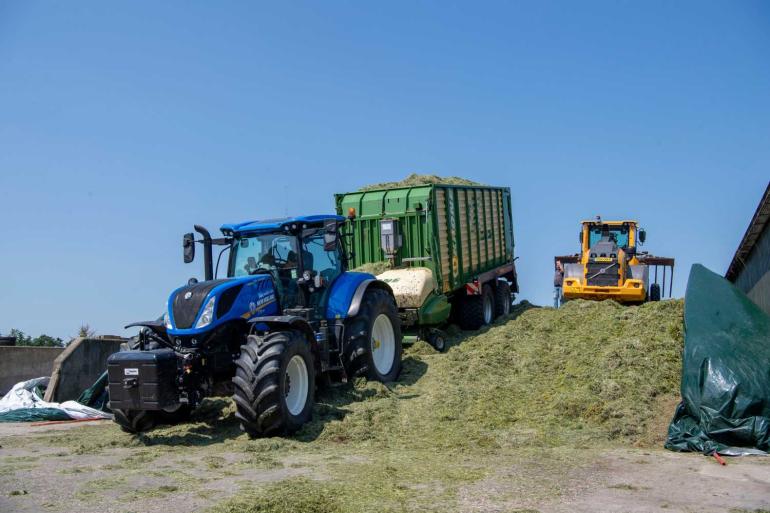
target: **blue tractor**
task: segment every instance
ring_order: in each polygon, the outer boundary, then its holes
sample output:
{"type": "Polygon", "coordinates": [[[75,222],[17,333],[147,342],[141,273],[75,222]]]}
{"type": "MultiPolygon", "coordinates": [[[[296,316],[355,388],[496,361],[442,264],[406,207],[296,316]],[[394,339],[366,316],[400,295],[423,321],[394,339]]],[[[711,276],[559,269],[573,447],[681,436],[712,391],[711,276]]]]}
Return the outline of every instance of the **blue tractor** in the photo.
{"type": "Polygon", "coordinates": [[[190,232],[183,237],[185,263],[193,262],[196,244],[201,244],[204,252],[205,281],[190,280],[187,285],[174,290],[169,297],[165,314],[159,320],[130,324],[142,328],[133,348],[113,354],[108,361],[110,405],[117,423],[127,432],[147,431],[158,422],[181,422],[208,396],[232,395],[243,430],[254,437],[295,431],[311,418],[316,381],[345,380],[358,376],[385,382],[397,379],[401,368],[402,338],[397,307],[390,287],[370,274],[346,271],[351,255],[339,228],[347,219],[332,215],[316,215],[222,225],[222,238],[213,239],[205,228],[195,225],[199,240],[190,232]],[[214,245],[224,246],[218,257],[229,250],[226,278],[215,279],[211,253],[214,245]]]}

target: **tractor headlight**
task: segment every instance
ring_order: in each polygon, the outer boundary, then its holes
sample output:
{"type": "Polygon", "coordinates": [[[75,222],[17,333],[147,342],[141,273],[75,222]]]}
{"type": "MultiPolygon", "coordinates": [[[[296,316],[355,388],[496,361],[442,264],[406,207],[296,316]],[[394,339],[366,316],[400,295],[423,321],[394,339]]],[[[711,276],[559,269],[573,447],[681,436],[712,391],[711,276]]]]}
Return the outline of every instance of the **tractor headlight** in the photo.
{"type": "Polygon", "coordinates": [[[213,321],[214,309],[215,298],[213,296],[206,304],[200,317],[198,321],[195,326],[195,328],[202,328],[208,326],[213,321]]]}
{"type": "Polygon", "coordinates": [[[163,322],[166,328],[169,329],[173,329],[173,327],[170,321],[170,319],[168,311],[166,311],[163,316],[163,322]]]}

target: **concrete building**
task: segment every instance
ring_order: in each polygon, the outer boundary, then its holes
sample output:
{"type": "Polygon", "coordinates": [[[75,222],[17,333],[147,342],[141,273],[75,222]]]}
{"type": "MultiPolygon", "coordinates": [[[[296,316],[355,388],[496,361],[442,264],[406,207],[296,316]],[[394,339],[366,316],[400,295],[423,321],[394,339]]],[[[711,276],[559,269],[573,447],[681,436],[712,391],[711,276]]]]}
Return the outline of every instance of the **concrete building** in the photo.
{"type": "Polygon", "coordinates": [[[758,305],[770,315],[770,183],[764,194],[726,273],[725,277],[743,291],[758,305]]]}

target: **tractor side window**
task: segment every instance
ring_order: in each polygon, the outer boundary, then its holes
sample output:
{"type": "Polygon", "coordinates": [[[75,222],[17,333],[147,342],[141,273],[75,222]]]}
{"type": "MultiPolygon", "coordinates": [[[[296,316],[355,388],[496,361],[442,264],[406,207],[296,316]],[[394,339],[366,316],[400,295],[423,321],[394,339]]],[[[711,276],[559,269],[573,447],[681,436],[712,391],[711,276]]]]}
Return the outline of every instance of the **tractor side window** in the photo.
{"type": "Polygon", "coordinates": [[[324,278],[327,283],[333,281],[341,272],[341,263],[340,259],[339,248],[329,252],[325,251],[324,246],[324,231],[322,230],[314,230],[304,237],[302,241],[303,251],[303,267],[314,271],[324,278]]]}

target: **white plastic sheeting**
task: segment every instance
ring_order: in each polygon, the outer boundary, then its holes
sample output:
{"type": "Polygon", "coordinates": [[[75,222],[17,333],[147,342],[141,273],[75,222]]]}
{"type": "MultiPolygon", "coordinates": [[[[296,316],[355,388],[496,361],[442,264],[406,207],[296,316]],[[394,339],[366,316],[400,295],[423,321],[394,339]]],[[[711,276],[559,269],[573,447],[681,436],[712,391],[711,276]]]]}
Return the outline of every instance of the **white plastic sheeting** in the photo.
{"type": "Polygon", "coordinates": [[[111,419],[113,415],[81,404],[75,401],[68,401],[61,403],[46,402],[35,392],[38,387],[45,388],[50,381],[50,377],[42,377],[18,383],[0,400],[0,414],[14,410],[34,408],[47,408],[63,410],[71,419],[94,419],[98,418],[111,419]]]}

